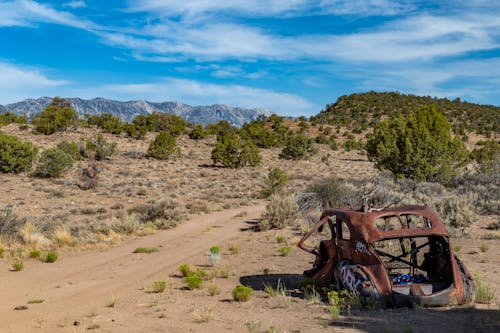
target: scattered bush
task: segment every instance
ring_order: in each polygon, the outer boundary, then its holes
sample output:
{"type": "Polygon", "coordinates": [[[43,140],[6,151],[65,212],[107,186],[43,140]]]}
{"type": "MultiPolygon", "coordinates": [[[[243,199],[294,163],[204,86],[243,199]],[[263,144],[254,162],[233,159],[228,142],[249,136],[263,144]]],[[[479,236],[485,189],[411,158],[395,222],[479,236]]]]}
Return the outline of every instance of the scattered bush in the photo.
{"type": "Polygon", "coordinates": [[[186,276],[184,279],[185,282],[190,290],[199,289],[201,288],[203,283],[203,279],[199,276],[195,274],[194,275],[186,276]]]}
{"type": "Polygon", "coordinates": [[[479,273],[474,273],[473,276],[475,284],[475,303],[490,304],[494,299],[496,294],[496,290],[492,287],[485,283],[480,276],[479,273]]]}
{"type": "Polygon", "coordinates": [[[27,119],[26,115],[23,115],[19,116],[9,111],[2,114],[0,114],[0,125],[7,125],[12,123],[27,124],[27,119]]]}
{"type": "Polygon", "coordinates": [[[320,209],[318,210],[349,206],[356,206],[356,203],[352,202],[357,199],[357,194],[351,187],[347,186],[343,180],[335,177],[329,177],[317,181],[308,186],[303,194],[298,197],[298,203],[301,211],[306,211],[310,209],[320,209]]]}
{"type": "Polygon", "coordinates": [[[17,261],[13,263],[12,264],[12,270],[15,271],[22,271],[24,268],[24,263],[21,261],[17,261]]]}
{"type": "Polygon", "coordinates": [[[161,160],[168,160],[171,156],[180,154],[180,148],[176,146],[176,142],[174,137],[168,132],[162,131],[155,138],[150,144],[147,152],[148,156],[161,160]]]}
{"type": "Polygon", "coordinates": [[[205,139],[208,135],[207,131],[204,129],[202,125],[198,124],[196,125],[194,125],[190,133],[189,134],[190,139],[197,140],[205,139]]]}
{"type": "Polygon", "coordinates": [[[313,144],[313,140],[309,139],[303,134],[297,134],[299,135],[290,136],[287,141],[286,145],[278,156],[282,159],[293,160],[302,160],[306,159],[317,152],[313,144]]]}
{"type": "Polygon", "coordinates": [[[248,286],[237,285],[233,290],[232,292],[233,296],[233,299],[238,302],[244,302],[248,301],[251,297],[253,292],[252,288],[248,286]]]}
{"type": "Polygon", "coordinates": [[[500,143],[494,140],[489,140],[481,144],[482,148],[478,149],[474,149],[471,153],[471,157],[475,159],[479,163],[481,172],[485,174],[491,174],[498,173],[499,169],[500,159],[500,143]]]}
{"type": "Polygon", "coordinates": [[[147,127],[145,126],[141,126],[133,124],[125,124],[124,126],[124,130],[126,133],[128,137],[138,140],[143,139],[146,135],[147,131],[147,127]]]}
{"type": "Polygon", "coordinates": [[[194,273],[191,267],[187,264],[181,264],[178,269],[182,276],[185,277],[193,275],[194,273]]]}
{"type": "Polygon", "coordinates": [[[208,292],[210,296],[214,296],[220,293],[220,291],[217,285],[215,284],[211,284],[208,288],[208,292]]]}
{"type": "Polygon", "coordinates": [[[143,253],[150,254],[156,252],[158,252],[158,249],[154,247],[139,247],[135,249],[133,253],[143,253]]]}
{"type": "Polygon", "coordinates": [[[62,141],[57,146],[58,149],[71,156],[74,161],[80,160],[82,156],[80,152],[80,147],[76,142],[62,141]]]}
{"type": "Polygon", "coordinates": [[[4,173],[17,173],[31,168],[32,162],[37,153],[38,148],[29,142],[22,142],[17,137],[5,134],[0,132],[0,171],[4,173]]]}
{"type": "Polygon", "coordinates": [[[419,110],[410,114],[407,118],[400,117],[396,119],[381,122],[376,125],[373,133],[367,143],[368,156],[375,161],[378,168],[391,170],[397,177],[408,177],[416,180],[439,181],[445,181],[458,172],[460,167],[464,165],[467,160],[467,152],[464,145],[458,136],[452,139],[450,133],[450,125],[444,114],[433,105],[424,106],[419,110]]]}
{"type": "Polygon", "coordinates": [[[40,159],[35,171],[35,176],[45,178],[56,178],[61,176],[65,172],[69,170],[73,165],[73,158],[58,148],[49,148],[42,152],[40,159]]]}
{"type": "Polygon", "coordinates": [[[158,202],[152,202],[147,205],[139,205],[128,210],[128,214],[137,214],[138,222],[145,223],[151,222],[157,229],[167,229],[175,227],[180,222],[187,218],[186,210],[180,207],[178,202],[174,200],[169,199],[158,202]]]}
{"type": "Polygon", "coordinates": [[[12,207],[6,207],[0,210],[0,235],[7,238],[17,238],[21,229],[23,228],[26,223],[26,218],[20,218],[12,211],[12,207]]]}
{"type": "Polygon", "coordinates": [[[71,107],[71,103],[61,98],[55,97],[49,105],[38,115],[32,120],[34,133],[49,135],[59,131],[67,130],[69,127],[75,124],[79,114],[71,107]]]}
{"type": "Polygon", "coordinates": [[[164,281],[154,281],[152,285],[152,292],[157,293],[163,293],[166,288],[166,282],[164,281]]]}
{"type": "Polygon", "coordinates": [[[103,113],[99,115],[87,115],[87,123],[91,125],[95,125],[103,129],[107,133],[118,135],[123,131],[124,125],[120,118],[110,113],[103,113]]]}
{"type": "Polygon", "coordinates": [[[46,262],[51,263],[53,263],[57,261],[58,257],[57,253],[53,251],[49,251],[46,256],[46,262]]]}
{"type": "Polygon", "coordinates": [[[291,247],[289,246],[283,246],[278,249],[280,250],[278,250],[281,256],[289,256],[291,252],[291,247]]]}
{"type": "Polygon", "coordinates": [[[40,258],[41,254],[41,251],[36,249],[34,249],[30,251],[29,256],[31,258],[40,258]]]}
{"type": "Polygon", "coordinates": [[[187,125],[187,122],[177,115],[173,115],[165,113],[152,112],[154,113],[147,115],[140,115],[135,117],[132,122],[134,125],[147,128],[147,130],[155,132],[159,132],[166,131],[170,133],[174,137],[179,136],[185,129],[187,125]]]}
{"type": "Polygon", "coordinates": [[[287,226],[292,224],[298,216],[298,207],[293,197],[289,195],[285,196],[274,194],[276,195],[271,196],[271,201],[266,207],[263,213],[258,225],[260,230],[275,229],[281,229],[287,226]]]}
{"type": "Polygon", "coordinates": [[[220,247],[218,246],[213,246],[210,250],[208,254],[208,260],[211,266],[218,264],[220,260],[221,254],[220,247]]]}
{"type": "Polygon", "coordinates": [[[226,134],[219,138],[217,143],[211,154],[211,157],[214,164],[218,164],[219,163],[225,167],[234,169],[249,166],[256,166],[260,164],[261,158],[258,148],[251,142],[244,142],[238,134],[230,133],[231,134],[226,134]]]}
{"type": "Polygon", "coordinates": [[[270,169],[267,177],[264,181],[266,188],[262,192],[263,197],[268,197],[273,194],[278,193],[283,191],[288,183],[288,176],[285,171],[277,167],[270,169]]]}
{"type": "Polygon", "coordinates": [[[229,246],[229,250],[231,254],[237,254],[239,251],[239,249],[237,245],[232,244],[232,245],[229,246]]]}
{"type": "Polygon", "coordinates": [[[94,158],[99,161],[104,160],[118,153],[116,142],[108,142],[100,133],[98,135],[91,139],[86,142],[86,150],[95,152],[94,158]]]}

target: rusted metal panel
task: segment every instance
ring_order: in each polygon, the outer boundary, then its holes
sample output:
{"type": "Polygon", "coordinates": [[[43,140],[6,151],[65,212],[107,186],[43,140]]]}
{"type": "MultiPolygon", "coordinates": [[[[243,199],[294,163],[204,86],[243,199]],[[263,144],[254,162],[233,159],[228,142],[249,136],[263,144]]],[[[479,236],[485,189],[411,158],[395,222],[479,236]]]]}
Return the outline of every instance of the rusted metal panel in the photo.
{"type": "Polygon", "coordinates": [[[408,305],[416,303],[433,306],[451,304],[462,304],[473,298],[474,288],[473,280],[466,268],[455,255],[451,247],[447,230],[437,214],[430,207],[420,206],[404,206],[366,212],[349,209],[329,209],[324,211],[319,222],[298,242],[298,247],[315,255],[316,260],[312,269],[303,273],[314,278],[319,286],[328,286],[343,287],[364,297],[374,297],[386,305],[408,305]],[[314,233],[322,231],[327,224],[331,232],[331,239],[322,240],[317,249],[304,244],[314,233]],[[387,221],[393,221],[398,228],[392,230],[385,230],[387,221]],[[382,229],[377,226],[376,221],[385,223],[382,229]],[[395,250],[396,254],[388,253],[395,250]],[[388,251],[382,246],[388,246],[388,251]],[[402,273],[408,269],[408,274],[402,273]]]}

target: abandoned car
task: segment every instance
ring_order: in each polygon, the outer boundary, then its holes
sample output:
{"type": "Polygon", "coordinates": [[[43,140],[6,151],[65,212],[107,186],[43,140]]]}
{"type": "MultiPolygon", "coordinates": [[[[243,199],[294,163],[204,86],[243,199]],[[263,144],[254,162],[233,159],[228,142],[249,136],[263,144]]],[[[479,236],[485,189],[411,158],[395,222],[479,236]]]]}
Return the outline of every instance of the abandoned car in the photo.
{"type": "Polygon", "coordinates": [[[442,306],[452,304],[463,304],[472,300],[474,295],[474,282],[468,270],[453,252],[447,230],[437,215],[431,208],[422,206],[405,206],[367,212],[348,209],[330,209],[324,211],[318,223],[298,243],[298,247],[317,256],[313,268],[304,272],[304,276],[313,278],[319,287],[332,287],[338,290],[343,288],[365,299],[374,299],[384,306],[410,306],[416,304],[427,306],[442,306]],[[314,234],[322,233],[326,223],[330,227],[327,239],[320,240],[318,247],[306,245],[309,238],[314,234]]]}

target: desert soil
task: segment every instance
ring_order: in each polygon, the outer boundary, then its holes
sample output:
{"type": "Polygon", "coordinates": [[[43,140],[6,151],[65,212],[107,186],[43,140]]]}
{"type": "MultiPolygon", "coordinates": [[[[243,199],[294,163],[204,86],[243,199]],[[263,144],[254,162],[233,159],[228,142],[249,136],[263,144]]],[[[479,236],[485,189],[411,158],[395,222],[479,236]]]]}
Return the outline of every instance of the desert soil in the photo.
{"type": "MultiPolygon", "coordinates": [[[[298,238],[297,230],[289,229],[278,231],[256,232],[254,226],[264,207],[263,202],[247,207],[216,212],[190,220],[171,230],[165,230],[153,235],[133,239],[113,248],[76,254],[68,253],[55,263],[30,262],[22,272],[10,272],[6,263],[2,261],[0,269],[0,332],[9,332],[265,332],[276,328],[277,332],[473,332],[497,332],[500,327],[498,307],[494,305],[459,308],[376,310],[353,311],[349,314],[344,313],[339,320],[331,321],[324,304],[314,304],[304,298],[298,287],[302,270],[309,268],[312,258],[292,245],[298,238]],[[206,281],[202,289],[188,291],[177,269],[182,263],[219,273],[215,280],[206,281]],[[256,291],[249,302],[233,302],[230,291],[239,283],[252,285],[256,291]],[[263,291],[265,284],[277,286],[278,280],[284,284],[291,294],[271,297],[263,291]],[[208,249],[216,244],[222,248],[221,260],[215,268],[208,265],[207,256],[208,249]],[[282,236],[293,246],[290,256],[281,256],[277,250],[284,244],[276,242],[277,236],[282,236]],[[167,287],[163,293],[153,293],[151,287],[154,281],[167,281],[167,287]],[[137,254],[132,252],[138,247],[155,247],[160,251],[150,254],[137,254]],[[209,296],[208,285],[215,283],[220,293],[209,296]],[[231,244],[237,248],[236,254],[229,251],[231,244]],[[44,300],[37,304],[27,304],[31,300],[44,300]],[[19,306],[27,306],[26,310],[13,310],[19,306]]],[[[461,253],[467,265],[474,271],[481,271],[488,282],[498,285],[499,251],[498,241],[488,241],[488,253],[479,253],[474,241],[457,239],[454,243],[462,246],[461,253]]]]}

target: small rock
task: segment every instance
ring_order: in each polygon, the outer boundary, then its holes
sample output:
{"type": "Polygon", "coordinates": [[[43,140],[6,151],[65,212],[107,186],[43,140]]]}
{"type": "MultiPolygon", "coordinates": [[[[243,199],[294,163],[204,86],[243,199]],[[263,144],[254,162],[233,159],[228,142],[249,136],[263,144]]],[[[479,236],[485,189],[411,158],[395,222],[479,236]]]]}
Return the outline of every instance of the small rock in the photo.
{"type": "Polygon", "coordinates": [[[79,326],[80,325],[79,321],[74,321],[73,326],[79,326]]]}
{"type": "Polygon", "coordinates": [[[19,306],[18,306],[13,309],[15,310],[27,310],[28,308],[27,306],[23,305],[19,306]]]}

